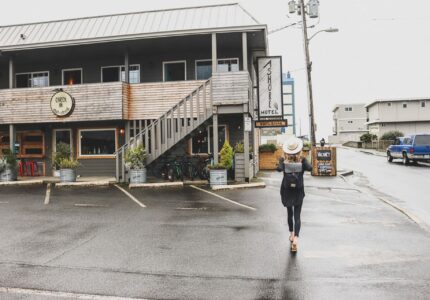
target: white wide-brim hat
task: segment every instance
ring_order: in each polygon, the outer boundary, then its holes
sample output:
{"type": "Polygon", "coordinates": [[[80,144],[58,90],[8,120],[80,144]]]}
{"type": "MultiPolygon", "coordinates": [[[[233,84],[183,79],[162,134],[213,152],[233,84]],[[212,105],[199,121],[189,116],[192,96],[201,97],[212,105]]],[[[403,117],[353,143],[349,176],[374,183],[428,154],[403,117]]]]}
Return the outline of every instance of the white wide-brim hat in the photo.
{"type": "Polygon", "coordinates": [[[303,141],[300,139],[296,137],[292,137],[290,138],[284,142],[283,146],[283,150],[286,154],[293,155],[298,154],[303,148],[303,141]]]}

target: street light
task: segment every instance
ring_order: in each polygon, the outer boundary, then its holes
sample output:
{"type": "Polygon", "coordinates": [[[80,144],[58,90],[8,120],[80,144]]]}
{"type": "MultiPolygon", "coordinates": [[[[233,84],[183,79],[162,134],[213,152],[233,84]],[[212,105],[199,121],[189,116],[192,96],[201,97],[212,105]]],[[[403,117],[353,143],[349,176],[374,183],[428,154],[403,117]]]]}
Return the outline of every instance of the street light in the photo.
{"type": "Polygon", "coordinates": [[[335,28],[330,28],[326,29],[318,31],[311,36],[308,40],[308,42],[318,34],[322,32],[333,33],[339,32],[339,29],[335,28]]]}
{"type": "Polygon", "coordinates": [[[317,146],[316,145],[315,128],[314,116],[313,95],[312,89],[311,70],[312,64],[310,60],[309,49],[309,43],[311,39],[321,32],[337,32],[339,29],[331,28],[319,31],[314,34],[308,39],[306,14],[311,18],[317,18],[319,15],[319,0],[308,0],[307,9],[303,0],[298,0],[297,5],[295,0],[290,0],[288,3],[290,13],[294,13],[297,11],[298,15],[302,16],[303,35],[305,56],[306,64],[307,75],[308,97],[308,105],[310,129],[310,140],[313,147],[317,146]]]}

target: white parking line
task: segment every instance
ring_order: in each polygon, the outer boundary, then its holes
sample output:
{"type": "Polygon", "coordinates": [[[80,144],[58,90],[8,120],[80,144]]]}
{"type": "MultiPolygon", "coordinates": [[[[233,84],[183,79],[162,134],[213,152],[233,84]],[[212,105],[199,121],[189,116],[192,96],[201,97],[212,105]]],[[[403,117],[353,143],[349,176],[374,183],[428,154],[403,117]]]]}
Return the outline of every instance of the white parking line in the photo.
{"type": "Polygon", "coordinates": [[[46,194],[44,203],[45,205],[49,204],[50,200],[51,188],[51,183],[48,183],[47,186],[46,194]]]}
{"type": "Polygon", "coordinates": [[[42,290],[30,289],[18,288],[14,288],[0,287],[0,295],[2,293],[11,295],[16,294],[34,296],[41,296],[61,298],[77,299],[96,300],[132,300],[130,299],[137,300],[146,300],[141,298],[130,298],[124,297],[106,296],[87,294],[75,293],[65,292],[61,292],[42,290]]]}
{"type": "Polygon", "coordinates": [[[116,184],[114,186],[116,187],[120,190],[132,200],[137,203],[140,207],[145,208],[146,206],[137,199],[134,196],[124,189],[116,184]]]}
{"type": "Polygon", "coordinates": [[[219,195],[206,190],[195,186],[193,185],[191,185],[189,186],[195,189],[206,193],[221,199],[229,202],[236,205],[246,208],[251,210],[256,211],[257,209],[250,206],[245,205],[232,200],[225,197],[219,195]]]}

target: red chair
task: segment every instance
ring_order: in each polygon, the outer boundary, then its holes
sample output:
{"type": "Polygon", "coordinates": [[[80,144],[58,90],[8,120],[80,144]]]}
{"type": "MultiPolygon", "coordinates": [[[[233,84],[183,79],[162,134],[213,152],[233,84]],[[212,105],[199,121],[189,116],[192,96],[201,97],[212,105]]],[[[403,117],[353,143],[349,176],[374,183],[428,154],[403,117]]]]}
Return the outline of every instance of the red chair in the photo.
{"type": "Polygon", "coordinates": [[[19,162],[19,176],[21,177],[25,175],[25,168],[24,163],[21,159],[19,162]]]}

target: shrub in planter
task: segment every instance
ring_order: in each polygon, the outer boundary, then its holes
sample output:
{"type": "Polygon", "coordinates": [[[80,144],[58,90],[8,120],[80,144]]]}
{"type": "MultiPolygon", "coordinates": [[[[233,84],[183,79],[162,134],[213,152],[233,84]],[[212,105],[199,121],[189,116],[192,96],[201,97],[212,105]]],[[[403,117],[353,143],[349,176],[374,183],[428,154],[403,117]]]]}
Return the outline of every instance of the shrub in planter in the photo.
{"type": "Polygon", "coordinates": [[[370,143],[373,141],[371,140],[376,140],[377,138],[377,136],[373,134],[367,133],[360,136],[360,141],[366,143],[370,143]]]}
{"type": "Polygon", "coordinates": [[[129,172],[130,179],[130,183],[145,183],[147,178],[145,165],[146,159],[146,152],[142,144],[128,150],[125,157],[125,164],[129,172]]]}
{"type": "Polygon", "coordinates": [[[381,136],[380,140],[386,140],[393,141],[397,138],[399,137],[403,137],[405,135],[402,132],[398,131],[391,131],[387,132],[381,136]]]}
{"type": "Polygon", "coordinates": [[[13,154],[10,150],[6,150],[6,152],[0,156],[0,181],[13,181],[17,180],[17,159],[14,153],[13,154]]]}
{"type": "Polygon", "coordinates": [[[61,142],[56,145],[56,151],[53,155],[53,159],[52,166],[54,170],[54,176],[59,176],[60,164],[61,160],[66,159],[71,157],[70,145],[69,145],[65,143],[61,142]],[[57,173],[58,175],[55,174],[57,173]]]}
{"type": "Polygon", "coordinates": [[[233,163],[233,158],[234,154],[233,149],[230,145],[228,141],[225,141],[220,153],[220,160],[219,164],[209,166],[210,172],[210,186],[221,185],[227,185],[227,170],[231,170],[233,163]]]}
{"type": "Polygon", "coordinates": [[[70,157],[66,158],[63,158],[63,159],[59,161],[60,173],[60,181],[63,182],[75,182],[76,180],[76,170],[80,165],[80,163],[76,160],[70,157]]]}
{"type": "Polygon", "coordinates": [[[276,152],[277,148],[278,147],[274,144],[264,144],[259,146],[259,151],[260,153],[265,152],[269,152],[273,153],[276,152]]]}

